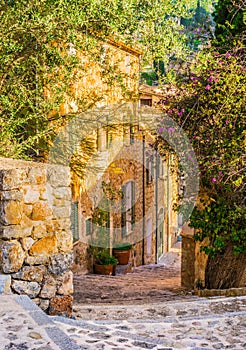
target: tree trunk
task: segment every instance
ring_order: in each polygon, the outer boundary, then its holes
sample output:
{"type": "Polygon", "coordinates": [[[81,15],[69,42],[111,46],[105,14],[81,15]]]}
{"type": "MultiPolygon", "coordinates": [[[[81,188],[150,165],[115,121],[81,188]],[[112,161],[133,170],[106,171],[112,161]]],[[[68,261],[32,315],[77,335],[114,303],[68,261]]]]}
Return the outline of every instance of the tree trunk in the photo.
{"type": "Polygon", "coordinates": [[[205,275],[205,287],[209,289],[220,289],[235,288],[242,287],[245,270],[246,253],[235,256],[233,252],[233,246],[231,243],[226,246],[223,254],[215,256],[214,258],[210,257],[208,259],[205,275]]]}

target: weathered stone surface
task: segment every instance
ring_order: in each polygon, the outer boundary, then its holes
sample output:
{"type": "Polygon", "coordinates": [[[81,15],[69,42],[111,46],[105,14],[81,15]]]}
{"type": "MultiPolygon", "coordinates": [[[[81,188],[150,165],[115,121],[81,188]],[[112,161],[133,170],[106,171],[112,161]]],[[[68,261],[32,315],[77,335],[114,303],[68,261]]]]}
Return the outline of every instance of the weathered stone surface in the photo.
{"type": "Polygon", "coordinates": [[[60,231],[56,233],[57,240],[58,244],[58,248],[60,252],[68,253],[72,251],[73,247],[73,239],[72,234],[69,230],[68,232],[62,231],[60,231]]]}
{"type": "Polygon", "coordinates": [[[26,169],[21,169],[17,168],[16,170],[14,163],[11,169],[0,170],[0,190],[9,190],[18,189],[22,184],[26,182],[27,178],[27,173],[26,169]]]}
{"type": "Polygon", "coordinates": [[[37,189],[35,190],[31,185],[29,186],[24,188],[23,190],[23,194],[24,202],[27,204],[31,204],[37,202],[39,198],[40,194],[40,193],[37,189]]]}
{"type": "Polygon", "coordinates": [[[30,167],[28,174],[28,178],[31,183],[37,185],[45,184],[46,180],[46,170],[45,168],[37,167],[30,167]]]}
{"type": "Polygon", "coordinates": [[[38,221],[45,220],[50,217],[52,216],[52,211],[48,204],[48,202],[42,202],[44,203],[38,202],[33,205],[33,208],[31,216],[32,220],[38,221]]]}
{"type": "Polygon", "coordinates": [[[24,204],[23,206],[23,210],[24,214],[28,217],[30,217],[33,209],[33,206],[30,204],[24,204]]]}
{"type": "Polygon", "coordinates": [[[10,190],[8,191],[1,191],[0,194],[0,200],[3,201],[11,201],[9,200],[18,201],[22,201],[23,199],[23,193],[21,191],[17,190],[10,190]]]}
{"type": "Polygon", "coordinates": [[[35,240],[30,237],[25,237],[21,239],[22,246],[25,251],[30,249],[35,242],[35,240]]]}
{"type": "Polygon", "coordinates": [[[4,204],[0,213],[1,213],[1,217],[0,219],[2,224],[9,225],[14,224],[12,225],[16,225],[20,223],[22,218],[23,212],[23,203],[18,201],[11,201],[4,204]]]}
{"type": "Polygon", "coordinates": [[[39,294],[41,287],[38,282],[31,282],[14,280],[12,282],[12,287],[15,292],[19,294],[23,294],[27,295],[31,298],[34,298],[39,294]]]}
{"type": "Polygon", "coordinates": [[[49,256],[44,254],[40,254],[36,256],[27,256],[26,260],[25,258],[25,263],[28,265],[32,265],[30,266],[37,265],[45,265],[47,264],[49,260],[49,256]]]}
{"type": "Polygon", "coordinates": [[[73,261],[73,253],[68,253],[66,254],[56,254],[51,257],[51,259],[48,269],[52,274],[57,275],[61,275],[65,272],[69,270],[71,270],[73,261]]]}
{"type": "Polygon", "coordinates": [[[24,261],[25,255],[20,243],[17,241],[9,241],[11,242],[0,241],[0,266],[1,266],[4,273],[8,273],[17,272],[22,266],[24,261]]]}
{"type": "Polygon", "coordinates": [[[54,216],[59,219],[68,218],[70,218],[71,213],[71,209],[70,206],[68,207],[54,207],[53,210],[54,216]]]}
{"type": "Polygon", "coordinates": [[[32,237],[35,239],[40,239],[46,236],[49,236],[50,234],[51,233],[47,232],[46,225],[43,223],[42,223],[38,225],[33,227],[32,233],[32,237]]]}
{"type": "Polygon", "coordinates": [[[0,294],[7,294],[11,293],[10,286],[11,288],[11,275],[6,275],[0,274],[0,294]]]}
{"type": "Polygon", "coordinates": [[[54,254],[55,254],[58,252],[57,243],[57,239],[55,235],[51,235],[53,236],[48,236],[41,239],[34,244],[33,245],[30,250],[30,255],[34,255],[35,256],[41,254],[49,255],[54,254]]]}
{"type": "Polygon", "coordinates": [[[40,293],[40,297],[42,298],[49,299],[53,298],[56,294],[57,288],[57,283],[55,279],[51,276],[49,276],[45,278],[44,283],[42,287],[42,289],[40,293]]]}
{"type": "Polygon", "coordinates": [[[7,226],[1,226],[0,229],[0,237],[8,240],[21,238],[26,237],[30,235],[31,228],[29,227],[23,227],[20,225],[11,225],[7,226]]]}
{"type": "Polygon", "coordinates": [[[52,186],[56,187],[60,187],[69,186],[70,182],[70,171],[69,167],[59,166],[55,166],[49,165],[48,167],[47,178],[47,182],[52,186]]]}
{"type": "Polygon", "coordinates": [[[43,278],[43,274],[44,270],[40,267],[36,266],[24,266],[20,271],[12,275],[12,278],[17,279],[19,279],[27,281],[38,282],[42,282],[43,278]]]}
{"type": "Polygon", "coordinates": [[[69,295],[73,294],[73,273],[70,271],[69,271],[63,275],[61,281],[62,282],[61,285],[58,290],[57,293],[63,295],[69,295]]]}
{"type": "Polygon", "coordinates": [[[50,302],[49,313],[51,315],[55,315],[72,316],[73,297],[71,296],[57,296],[59,297],[52,298],[50,302]]]}
{"type": "Polygon", "coordinates": [[[35,302],[35,304],[39,306],[43,311],[46,311],[48,309],[49,305],[49,299],[46,299],[37,298],[33,299],[33,302],[35,302]]]}
{"type": "Polygon", "coordinates": [[[54,189],[53,193],[55,197],[55,198],[59,199],[63,199],[69,201],[71,200],[71,189],[68,187],[60,187],[55,189],[54,189]]]}

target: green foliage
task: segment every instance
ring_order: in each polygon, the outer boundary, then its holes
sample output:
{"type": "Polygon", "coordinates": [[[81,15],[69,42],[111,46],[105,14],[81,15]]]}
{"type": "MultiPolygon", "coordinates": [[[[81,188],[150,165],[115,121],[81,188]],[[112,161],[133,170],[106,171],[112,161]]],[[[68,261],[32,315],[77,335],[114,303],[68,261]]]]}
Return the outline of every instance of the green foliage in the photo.
{"type": "Polygon", "coordinates": [[[246,222],[246,216],[243,209],[234,204],[228,203],[223,197],[206,204],[204,209],[195,208],[190,219],[190,226],[196,229],[195,239],[201,241],[208,236],[210,240],[209,245],[205,246],[202,246],[202,250],[207,254],[213,256],[217,253],[222,253],[228,242],[232,242],[234,247],[235,254],[243,253],[246,248],[245,232],[246,222]]]}
{"type": "MultiPolygon", "coordinates": [[[[177,17],[189,15],[190,5],[183,0],[174,3],[172,0],[106,0],[79,0],[71,2],[70,0],[39,0],[28,1],[24,0],[12,1],[2,1],[0,3],[0,34],[1,38],[0,55],[0,156],[6,156],[20,158],[27,158],[39,156],[39,150],[46,150],[57,130],[67,119],[90,108],[103,97],[99,95],[76,98],[77,111],[65,116],[58,114],[61,103],[75,97],[70,88],[71,84],[77,79],[76,72],[77,67],[86,76],[86,67],[81,65],[76,54],[72,53],[74,48],[87,56],[90,61],[100,63],[102,44],[106,37],[110,37],[116,40],[121,40],[133,46],[137,45],[143,51],[142,62],[144,64],[160,60],[166,61],[170,54],[182,55],[184,46],[184,35],[180,33],[180,26],[177,21],[177,17]]],[[[106,84],[118,84],[126,97],[131,98],[116,67],[107,61],[102,70],[102,77],[106,84]]]]}
{"type": "Polygon", "coordinates": [[[94,259],[94,263],[101,265],[114,265],[116,266],[118,262],[116,258],[110,255],[109,250],[105,249],[100,249],[95,247],[92,254],[93,254],[94,259]]]}
{"type": "Polygon", "coordinates": [[[191,218],[191,226],[199,230],[195,238],[201,239],[208,237],[211,244],[203,249],[208,253],[221,252],[227,241],[232,241],[234,245],[234,251],[239,253],[244,251],[246,242],[244,213],[246,208],[245,197],[246,131],[246,117],[245,102],[246,96],[245,51],[239,47],[225,53],[221,54],[212,49],[207,52],[200,53],[191,67],[190,76],[181,87],[175,99],[167,100],[163,108],[182,126],[193,145],[200,170],[200,198],[202,199],[205,193],[209,200],[205,208],[197,207],[191,218]]]}
{"type": "Polygon", "coordinates": [[[126,242],[124,243],[119,243],[114,245],[114,250],[130,250],[132,248],[132,244],[126,242]]]}
{"type": "Polygon", "coordinates": [[[246,24],[246,4],[244,0],[219,0],[215,7],[214,18],[216,23],[215,34],[217,40],[219,45],[226,46],[228,49],[228,46],[233,46],[238,44],[239,34],[243,43],[246,39],[242,37],[243,32],[245,36],[246,24]]]}

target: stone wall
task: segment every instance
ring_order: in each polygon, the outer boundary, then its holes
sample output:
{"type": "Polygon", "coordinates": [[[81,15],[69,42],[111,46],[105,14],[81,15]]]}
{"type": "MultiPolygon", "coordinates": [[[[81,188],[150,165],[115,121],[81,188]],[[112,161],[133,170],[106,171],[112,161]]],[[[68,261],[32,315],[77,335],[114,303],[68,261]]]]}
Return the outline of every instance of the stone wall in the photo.
{"type": "Polygon", "coordinates": [[[73,296],[73,275],[71,271],[73,259],[72,246],[72,236],[70,230],[71,195],[70,186],[70,169],[64,167],[31,162],[0,158],[0,273],[4,276],[11,276],[11,288],[14,293],[28,295],[39,306],[50,314],[62,314],[71,315],[73,296]]]}
{"type": "MultiPolygon", "coordinates": [[[[195,242],[193,237],[194,233],[194,229],[190,228],[186,223],[183,228],[181,233],[182,237],[182,243],[181,266],[181,285],[186,288],[191,290],[203,287],[205,284],[205,272],[207,261],[207,256],[204,252],[200,252],[201,242],[195,242]]],[[[203,242],[203,245],[207,243],[203,242]]]]}

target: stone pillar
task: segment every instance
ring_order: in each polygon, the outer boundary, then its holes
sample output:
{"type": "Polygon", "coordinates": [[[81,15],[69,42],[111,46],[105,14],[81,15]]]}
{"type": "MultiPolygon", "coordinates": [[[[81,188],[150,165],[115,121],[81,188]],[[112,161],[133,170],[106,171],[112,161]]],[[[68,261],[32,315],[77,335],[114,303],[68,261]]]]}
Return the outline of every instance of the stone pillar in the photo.
{"type": "Polygon", "coordinates": [[[58,314],[71,315],[72,311],[73,291],[73,275],[71,271],[73,261],[72,244],[72,235],[70,229],[71,196],[70,183],[70,171],[68,167],[0,158],[0,274],[11,276],[11,288],[14,293],[27,295],[44,310],[51,314],[58,314]]]}
{"type": "Polygon", "coordinates": [[[203,288],[205,284],[205,271],[208,257],[205,253],[200,251],[201,245],[208,245],[208,241],[207,237],[202,243],[194,241],[194,237],[195,230],[189,227],[186,223],[183,228],[181,233],[182,239],[181,267],[181,285],[186,288],[190,290],[203,288]]]}
{"type": "Polygon", "coordinates": [[[187,226],[189,225],[185,225],[182,230],[181,234],[182,238],[181,264],[181,285],[186,288],[189,289],[194,289],[195,273],[195,246],[196,246],[195,242],[193,238],[194,232],[195,231],[187,226]]]}

